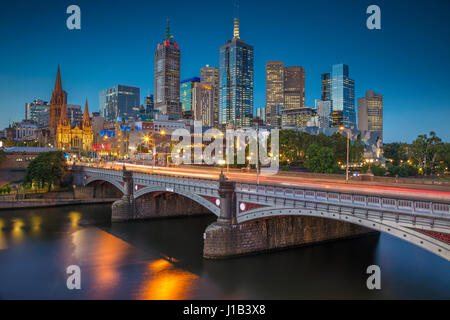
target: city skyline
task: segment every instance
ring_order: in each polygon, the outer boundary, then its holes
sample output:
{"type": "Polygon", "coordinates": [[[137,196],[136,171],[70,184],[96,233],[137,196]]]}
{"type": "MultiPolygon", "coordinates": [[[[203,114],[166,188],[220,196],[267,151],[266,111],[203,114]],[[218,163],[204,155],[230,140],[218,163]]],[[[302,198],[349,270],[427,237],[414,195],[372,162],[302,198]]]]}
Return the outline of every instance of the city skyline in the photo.
{"type": "MultiPolygon", "coordinates": [[[[449,29],[442,10],[432,9],[422,4],[409,4],[415,11],[401,12],[401,4],[381,1],[383,27],[381,31],[370,31],[365,26],[367,1],[357,5],[337,5],[330,1],[318,1],[327,6],[323,16],[319,16],[320,6],[302,2],[305,22],[294,20],[295,24],[281,23],[273,30],[261,21],[252,17],[252,10],[258,9],[268,19],[270,10],[276,16],[281,11],[263,0],[257,9],[251,1],[241,1],[240,12],[241,38],[255,47],[255,76],[254,109],[265,105],[265,63],[271,60],[283,61],[287,65],[302,65],[306,72],[306,106],[313,107],[315,99],[320,99],[320,76],[329,70],[333,64],[344,63],[351,68],[351,78],[355,80],[355,100],[364,96],[366,91],[372,90],[384,96],[384,141],[411,141],[419,134],[433,130],[446,139],[450,134],[444,119],[449,117],[448,101],[444,99],[448,82],[444,75],[450,68],[448,60],[444,60],[448,44],[434,41],[432,30],[439,28],[439,36],[444,38],[449,29]],[[327,36],[318,34],[333,22],[332,10],[346,13],[347,19],[327,36]],[[423,30],[407,31],[415,14],[423,14],[423,30]],[[332,34],[345,31],[349,38],[337,45],[332,38],[332,34]],[[356,53],[351,53],[354,46],[353,36],[362,36],[356,53]],[[326,47],[315,46],[320,39],[333,48],[333,53],[325,51],[326,47]],[[412,68],[412,63],[421,63],[423,67],[414,69],[414,75],[406,67],[412,68]],[[321,25],[316,19],[329,17],[331,22],[321,25]],[[280,51],[280,45],[293,47],[287,52],[280,51]],[[398,33],[405,33],[405,39],[394,39],[398,33]],[[427,117],[422,116],[424,110],[435,112],[427,117]],[[377,47],[390,50],[372,50],[377,47]]],[[[24,118],[23,104],[36,99],[50,101],[54,70],[59,62],[64,78],[64,88],[70,93],[67,103],[81,105],[87,95],[91,111],[98,111],[98,92],[119,83],[141,88],[141,102],[148,93],[153,93],[153,55],[155,46],[163,39],[166,19],[170,19],[172,31],[181,49],[181,79],[200,76],[200,68],[208,64],[212,67],[219,67],[219,47],[233,36],[233,4],[228,1],[208,5],[209,10],[220,12],[214,20],[207,16],[200,22],[196,8],[207,5],[203,0],[186,8],[188,15],[169,11],[166,5],[153,2],[148,4],[132,2],[122,14],[120,6],[107,6],[102,0],[92,4],[83,1],[79,3],[82,13],[82,31],[70,31],[65,26],[67,4],[63,1],[52,7],[19,1],[18,5],[8,4],[11,15],[25,6],[39,13],[36,17],[23,13],[26,26],[5,16],[1,23],[0,32],[11,50],[1,52],[0,97],[1,128],[24,118]],[[117,25],[109,26],[115,30],[136,32],[136,40],[149,33],[131,53],[127,41],[117,53],[103,50],[104,41],[92,42],[106,30],[94,19],[107,19],[109,15],[126,18],[117,25]],[[131,12],[142,15],[138,10],[147,6],[153,7],[147,20],[130,19],[131,12]],[[43,27],[46,37],[27,34],[28,28],[43,27]],[[127,51],[131,58],[120,60],[112,69],[109,62],[117,57],[127,51]],[[20,53],[17,48],[29,43],[28,51],[20,53]],[[59,17],[44,24],[47,14],[59,17]],[[187,21],[196,21],[200,24],[195,28],[188,26],[187,21]],[[63,49],[54,51],[61,42],[63,49]],[[17,32],[6,33],[6,27],[17,32]],[[53,46],[46,45],[50,38],[53,46]],[[109,55],[102,61],[107,51],[109,55]]],[[[294,1],[281,1],[278,6],[285,8],[300,8],[294,1]]],[[[181,1],[174,5],[185,6],[181,1]]]]}

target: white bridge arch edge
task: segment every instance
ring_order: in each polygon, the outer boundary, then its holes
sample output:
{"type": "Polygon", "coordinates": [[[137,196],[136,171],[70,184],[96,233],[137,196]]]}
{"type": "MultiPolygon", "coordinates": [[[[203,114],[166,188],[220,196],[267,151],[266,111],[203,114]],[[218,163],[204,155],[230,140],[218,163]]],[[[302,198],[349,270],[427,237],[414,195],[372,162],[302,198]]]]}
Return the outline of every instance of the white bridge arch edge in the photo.
{"type": "Polygon", "coordinates": [[[251,210],[237,214],[237,223],[242,223],[260,219],[281,216],[307,216],[331,219],[343,222],[346,222],[358,225],[377,231],[389,234],[395,237],[411,243],[435,254],[450,262],[450,245],[445,243],[425,234],[397,224],[386,221],[382,223],[361,217],[357,217],[343,213],[329,212],[322,210],[318,210],[311,208],[287,208],[277,209],[273,208],[260,208],[251,210]]]}
{"type": "Polygon", "coordinates": [[[220,216],[220,208],[215,205],[203,197],[199,195],[181,190],[175,187],[168,191],[167,188],[158,186],[148,186],[134,192],[134,198],[136,199],[147,194],[158,192],[165,192],[169,193],[178,194],[185,197],[190,199],[195,202],[201,205],[210,211],[216,216],[220,216]]]}

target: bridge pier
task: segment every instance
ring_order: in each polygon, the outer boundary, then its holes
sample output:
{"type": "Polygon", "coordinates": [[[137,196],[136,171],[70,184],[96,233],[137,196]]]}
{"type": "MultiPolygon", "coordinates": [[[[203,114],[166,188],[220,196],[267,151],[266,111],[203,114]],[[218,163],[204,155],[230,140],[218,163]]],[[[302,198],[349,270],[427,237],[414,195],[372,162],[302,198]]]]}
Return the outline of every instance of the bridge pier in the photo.
{"type": "Polygon", "coordinates": [[[134,193],[133,187],[134,185],[133,180],[133,176],[131,171],[126,170],[125,165],[123,168],[123,173],[124,193],[121,199],[114,202],[112,206],[112,215],[111,220],[114,222],[119,222],[126,221],[134,219],[135,212],[134,207],[134,197],[133,193],[134,193]]]}
{"type": "Polygon", "coordinates": [[[282,216],[246,222],[238,224],[236,220],[236,213],[235,184],[221,176],[219,184],[219,193],[221,202],[219,219],[206,228],[204,235],[204,244],[203,257],[212,259],[226,258],[268,251],[272,250],[354,237],[378,232],[363,227],[345,222],[316,217],[300,216],[282,216]]]}

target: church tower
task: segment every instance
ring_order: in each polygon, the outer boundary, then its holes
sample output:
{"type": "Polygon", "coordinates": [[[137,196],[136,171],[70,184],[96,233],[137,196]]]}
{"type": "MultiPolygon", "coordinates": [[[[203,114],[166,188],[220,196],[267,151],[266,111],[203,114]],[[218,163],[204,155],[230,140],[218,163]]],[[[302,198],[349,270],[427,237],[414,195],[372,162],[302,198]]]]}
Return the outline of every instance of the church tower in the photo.
{"type": "Polygon", "coordinates": [[[93,130],[89,115],[88,105],[87,98],[86,100],[85,107],[83,115],[82,126],[82,149],[86,151],[91,150],[93,141],[93,130]]]}
{"type": "MultiPolygon", "coordinates": [[[[51,100],[50,104],[49,127],[52,134],[55,135],[57,127],[61,118],[62,113],[62,109],[67,103],[66,97],[66,93],[62,90],[62,85],[59,64],[58,67],[57,72],[54,89],[51,100]]],[[[67,111],[66,114],[67,116],[67,111]]]]}

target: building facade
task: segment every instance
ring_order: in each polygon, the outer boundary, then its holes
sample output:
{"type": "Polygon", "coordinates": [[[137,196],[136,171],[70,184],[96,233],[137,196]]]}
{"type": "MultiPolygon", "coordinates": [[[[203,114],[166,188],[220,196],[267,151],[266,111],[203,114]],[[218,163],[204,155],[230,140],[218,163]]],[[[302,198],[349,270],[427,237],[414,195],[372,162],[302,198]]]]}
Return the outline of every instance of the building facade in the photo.
{"type": "Polygon", "coordinates": [[[166,31],[166,35],[162,42],[158,44],[157,49],[155,52],[155,77],[154,75],[155,87],[154,91],[155,97],[155,108],[159,110],[162,114],[167,114],[169,118],[174,120],[182,118],[182,109],[180,101],[180,51],[173,37],[170,33],[170,26],[168,21],[166,31]]]}
{"type": "Polygon", "coordinates": [[[201,121],[203,126],[207,126],[212,127],[214,124],[214,98],[213,87],[206,83],[196,82],[192,91],[192,111],[193,119],[197,121],[201,121]]]}
{"type": "Polygon", "coordinates": [[[332,126],[337,127],[343,126],[346,128],[356,128],[355,98],[354,91],[354,80],[349,78],[349,67],[344,64],[336,64],[332,66],[331,79],[331,89],[332,111],[332,126]]]}
{"type": "Polygon", "coordinates": [[[120,117],[124,119],[132,119],[138,116],[140,104],[140,89],[136,87],[124,85],[116,85],[112,87],[101,91],[99,96],[100,110],[101,115],[105,118],[106,121],[113,121],[120,117]]]}
{"type": "Polygon", "coordinates": [[[202,83],[208,84],[212,89],[213,99],[214,103],[213,105],[214,113],[214,117],[213,126],[217,128],[219,121],[219,68],[211,67],[207,64],[206,67],[201,68],[201,74],[200,78],[202,83]]]}
{"type": "Polygon", "coordinates": [[[314,122],[314,117],[316,114],[316,110],[312,108],[303,107],[305,108],[290,109],[286,109],[282,111],[281,120],[281,128],[305,128],[314,122]]]}
{"type": "Polygon", "coordinates": [[[219,86],[219,126],[226,126],[243,127],[250,126],[253,116],[253,108],[254,66],[253,47],[240,39],[239,28],[239,20],[235,17],[234,24],[234,37],[225,44],[220,49],[219,86]]]}
{"type": "Polygon", "coordinates": [[[382,141],[383,137],[383,96],[372,91],[367,91],[365,97],[358,98],[358,129],[362,132],[368,131],[369,132],[375,132],[379,133],[379,137],[382,141]]]}
{"type": "Polygon", "coordinates": [[[47,101],[39,100],[35,100],[32,102],[25,104],[25,120],[29,120],[33,121],[40,127],[48,127],[49,123],[49,119],[50,105],[47,101]]]}
{"type": "Polygon", "coordinates": [[[194,84],[200,82],[200,78],[196,77],[194,77],[189,79],[183,80],[180,83],[180,100],[182,107],[182,112],[183,118],[187,119],[191,119],[193,116],[192,106],[193,104],[193,97],[192,93],[194,88],[194,84]]]}
{"type": "Polygon", "coordinates": [[[266,120],[269,125],[274,126],[280,126],[279,114],[276,109],[283,105],[285,110],[303,108],[305,105],[305,70],[299,66],[285,67],[283,62],[279,61],[270,61],[266,63],[266,120]]]}
{"type": "Polygon", "coordinates": [[[317,113],[319,124],[319,128],[327,128],[331,127],[331,118],[330,120],[332,109],[332,105],[330,100],[316,100],[315,102],[315,106],[317,113]]]}

